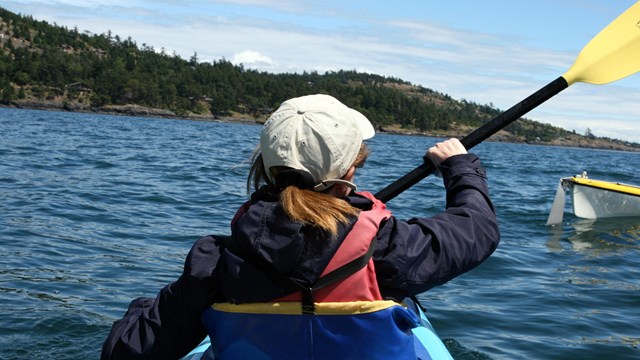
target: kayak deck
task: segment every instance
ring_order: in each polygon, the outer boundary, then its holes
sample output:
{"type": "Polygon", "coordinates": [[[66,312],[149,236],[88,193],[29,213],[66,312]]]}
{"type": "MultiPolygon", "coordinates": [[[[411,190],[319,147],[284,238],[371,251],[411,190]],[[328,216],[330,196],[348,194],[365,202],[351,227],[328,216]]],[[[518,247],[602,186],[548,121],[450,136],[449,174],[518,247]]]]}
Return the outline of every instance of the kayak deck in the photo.
{"type": "Polygon", "coordinates": [[[562,178],[563,182],[568,183],[572,183],[576,185],[592,187],[593,188],[612,191],[628,195],[635,196],[640,196],[640,186],[631,185],[618,182],[611,182],[580,177],[575,176],[570,178],[562,178]]]}

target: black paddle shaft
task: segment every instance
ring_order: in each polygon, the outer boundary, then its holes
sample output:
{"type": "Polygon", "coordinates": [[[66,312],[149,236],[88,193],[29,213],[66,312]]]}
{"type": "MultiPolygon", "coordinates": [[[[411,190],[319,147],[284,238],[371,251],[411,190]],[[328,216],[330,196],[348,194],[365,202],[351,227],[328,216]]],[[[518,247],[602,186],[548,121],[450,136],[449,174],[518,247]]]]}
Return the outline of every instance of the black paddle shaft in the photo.
{"type": "MultiPolygon", "coordinates": [[[[568,87],[569,83],[561,76],[501,114],[463,138],[461,142],[467,150],[471,148],[485,140],[549,99],[568,87]]],[[[435,166],[426,158],[425,161],[413,170],[375,194],[375,197],[386,203],[407,189],[434,172],[435,166]]]]}

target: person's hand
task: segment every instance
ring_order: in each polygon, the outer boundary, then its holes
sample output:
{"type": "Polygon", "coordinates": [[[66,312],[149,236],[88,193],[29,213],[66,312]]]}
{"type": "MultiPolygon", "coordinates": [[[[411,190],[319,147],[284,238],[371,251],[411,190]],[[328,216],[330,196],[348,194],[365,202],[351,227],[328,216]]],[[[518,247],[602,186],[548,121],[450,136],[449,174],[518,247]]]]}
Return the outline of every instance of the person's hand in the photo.
{"type": "Polygon", "coordinates": [[[468,152],[465,148],[460,142],[457,138],[451,138],[451,139],[435,144],[434,146],[428,149],[426,155],[433,163],[437,168],[441,162],[447,159],[452,156],[461,154],[465,154],[468,152]]]}

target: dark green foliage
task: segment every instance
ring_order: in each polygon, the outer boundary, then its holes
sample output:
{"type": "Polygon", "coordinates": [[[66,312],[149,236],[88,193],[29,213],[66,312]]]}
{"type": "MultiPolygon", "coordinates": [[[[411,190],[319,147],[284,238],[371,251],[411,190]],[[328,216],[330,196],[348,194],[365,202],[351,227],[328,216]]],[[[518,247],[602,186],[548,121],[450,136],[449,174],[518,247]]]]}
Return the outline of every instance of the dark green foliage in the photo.
{"type": "MultiPolygon", "coordinates": [[[[445,131],[455,126],[465,125],[476,128],[501,113],[491,105],[479,105],[465,100],[457,101],[447,95],[394,78],[352,71],[342,71],[319,74],[315,72],[296,74],[274,74],[245,69],[224,59],[210,63],[199,61],[196,52],[187,61],[174,54],[170,55],[145,44],[139,46],[132,38],[123,39],[110,33],[97,35],[34,20],[31,16],[16,15],[0,7],[0,31],[3,35],[0,50],[0,101],[5,103],[30,96],[37,99],[48,99],[65,94],[64,103],[79,95],[82,90],[89,91],[85,101],[94,106],[134,104],[171,110],[180,115],[191,113],[224,116],[236,112],[257,117],[267,115],[288,98],[315,93],[325,93],[333,95],[349,106],[361,111],[377,126],[399,125],[404,128],[426,131],[445,131]]],[[[523,119],[508,126],[508,131],[527,141],[549,141],[569,135],[567,130],[523,119]]]]}

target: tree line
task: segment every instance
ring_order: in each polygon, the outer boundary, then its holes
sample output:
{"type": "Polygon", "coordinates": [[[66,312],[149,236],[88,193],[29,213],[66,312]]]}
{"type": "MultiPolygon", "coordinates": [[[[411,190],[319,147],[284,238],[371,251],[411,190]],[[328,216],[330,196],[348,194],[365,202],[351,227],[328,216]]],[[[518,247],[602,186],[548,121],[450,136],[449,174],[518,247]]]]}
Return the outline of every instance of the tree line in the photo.
{"type": "MultiPolygon", "coordinates": [[[[481,105],[464,100],[458,101],[446,95],[430,89],[413,85],[400,79],[346,70],[321,74],[314,72],[274,74],[244,68],[224,59],[211,62],[200,62],[196,52],[188,60],[146,44],[139,45],[131,37],[124,39],[109,32],[105,34],[93,34],[36,20],[32,16],[15,14],[0,7],[0,101],[6,104],[19,99],[63,99],[67,101],[85,101],[88,106],[98,108],[107,105],[133,104],[170,110],[179,115],[198,114],[228,115],[234,112],[256,116],[267,115],[285,99],[315,93],[328,93],[364,114],[377,126],[395,125],[421,131],[449,130],[453,125],[479,126],[501,113],[491,105],[481,105]]],[[[510,124],[506,130],[528,141],[547,141],[570,134],[567,130],[525,119],[510,124]]]]}

